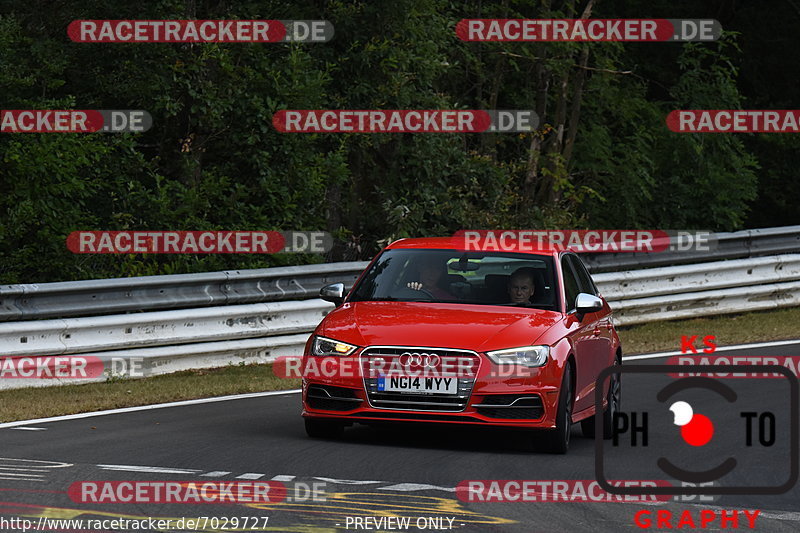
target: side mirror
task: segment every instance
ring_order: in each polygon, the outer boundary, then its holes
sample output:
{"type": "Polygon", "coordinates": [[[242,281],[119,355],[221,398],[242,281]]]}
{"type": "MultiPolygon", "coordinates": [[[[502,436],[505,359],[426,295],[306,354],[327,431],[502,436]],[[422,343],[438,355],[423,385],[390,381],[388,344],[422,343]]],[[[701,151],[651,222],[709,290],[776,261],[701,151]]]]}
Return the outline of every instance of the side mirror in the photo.
{"type": "Polygon", "coordinates": [[[581,320],[585,314],[595,312],[601,310],[603,307],[603,303],[601,299],[596,296],[585,293],[579,293],[576,298],[576,313],[581,320]]]}
{"type": "Polygon", "coordinates": [[[344,292],[345,288],[342,282],[326,285],[320,291],[320,297],[324,300],[331,302],[338,306],[342,304],[344,299],[344,292]]]}

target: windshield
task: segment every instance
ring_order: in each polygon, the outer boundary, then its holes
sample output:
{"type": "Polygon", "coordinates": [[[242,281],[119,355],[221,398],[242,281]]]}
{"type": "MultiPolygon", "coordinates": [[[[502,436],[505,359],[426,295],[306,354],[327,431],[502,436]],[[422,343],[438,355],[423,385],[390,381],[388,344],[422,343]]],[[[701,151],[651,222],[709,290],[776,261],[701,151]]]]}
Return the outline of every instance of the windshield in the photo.
{"type": "Polygon", "coordinates": [[[493,252],[465,252],[457,250],[442,250],[392,249],[383,252],[354,289],[349,301],[376,301],[435,302],[528,307],[556,310],[557,294],[552,257],[545,255],[493,252]]]}

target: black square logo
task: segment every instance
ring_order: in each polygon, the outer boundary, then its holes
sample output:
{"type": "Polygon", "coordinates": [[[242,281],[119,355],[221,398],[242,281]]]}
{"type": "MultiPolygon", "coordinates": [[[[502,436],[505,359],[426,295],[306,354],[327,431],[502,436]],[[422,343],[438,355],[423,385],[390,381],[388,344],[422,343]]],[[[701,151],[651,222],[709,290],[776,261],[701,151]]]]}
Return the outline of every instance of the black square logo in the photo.
{"type": "Polygon", "coordinates": [[[785,367],[778,365],[641,365],[613,365],[601,371],[595,386],[596,426],[603,427],[603,386],[615,373],[623,384],[624,398],[613,418],[612,440],[603,441],[603,431],[596,432],[595,475],[600,486],[609,493],[629,495],[765,495],[782,494],[792,489],[798,480],[800,441],[798,430],[798,409],[800,402],[797,377],[785,367]],[[644,487],[613,485],[610,479],[654,479],[671,481],[673,486],[644,487]]]}

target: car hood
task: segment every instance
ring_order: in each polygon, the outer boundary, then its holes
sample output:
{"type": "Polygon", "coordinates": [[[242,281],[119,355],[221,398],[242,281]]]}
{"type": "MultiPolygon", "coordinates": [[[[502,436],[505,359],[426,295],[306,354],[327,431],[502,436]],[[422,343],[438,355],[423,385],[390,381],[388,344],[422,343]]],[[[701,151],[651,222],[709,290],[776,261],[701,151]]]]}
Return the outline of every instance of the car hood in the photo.
{"type": "Polygon", "coordinates": [[[384,345],[438,347],[484,351],[529,345],[533,343],[546,331],[562,318],[560,313],[536,309],[483,305],[412,302],[356,302],[345,304],[328,314],[319,333],[325,336],[361,346],[384,345]]]}

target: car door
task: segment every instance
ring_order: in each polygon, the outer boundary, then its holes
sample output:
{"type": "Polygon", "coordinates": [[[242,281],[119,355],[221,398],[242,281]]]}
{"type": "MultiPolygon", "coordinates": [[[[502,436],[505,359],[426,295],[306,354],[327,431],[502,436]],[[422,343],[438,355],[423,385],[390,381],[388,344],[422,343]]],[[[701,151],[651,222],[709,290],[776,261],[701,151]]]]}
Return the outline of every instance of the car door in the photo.
{"type": "Polygon", "coordinates": [[[562,274],[565,297],[565,324],[569,331],[568,336],[572,344],[576,361],[575,390],[576,394],[573,412],[578,412],[591,406],[593,401],[592,395],[596,373],[596,364],[594,360],[592,343],[594,326],[589,315],[579,320],[575,311],[575,303],[577,296],[581,291],[580,285],[569,253],[561,257],[560,263],[562,274]]]}
{"type": "MultiPolygon", "coordinates": [[[[613,363],[613,356],[611,350],[613,342],[611,315],[605,308],[587,316],[585,320],[593,322],[595,326],[592,331],[592,351],[596,354],[597,374],[604,368],[613,363]]],[[[581,259],[576,255],[571,255],[570,257],[578,279],[580,291],[586,293],[602,298],[598,290],[581,259]]]]}
{"type": "MultiPolygon", "coordinates": [[[[613,341],[612,336],[612,327],[610,314],[605,307],[597,312],[586,314],[581,323],[588,336],[583,345],[588,355],[587,360],[587,368],[592,374],[592,382],[588,390],[587,406],[593,406],[596,378],[602,370],[613,363],[613,357],[611,349],[613,341]]],[[[576,274],[580,291],[595,296],[601,297],[584,264],[577,255],[571,254],[569,259],[576,274]]]]}

